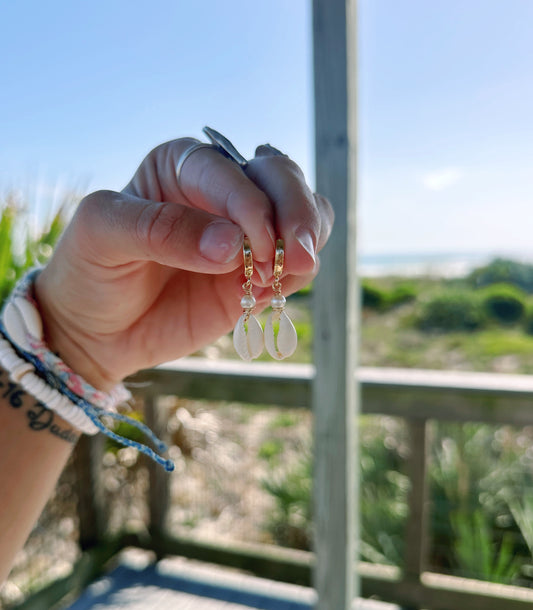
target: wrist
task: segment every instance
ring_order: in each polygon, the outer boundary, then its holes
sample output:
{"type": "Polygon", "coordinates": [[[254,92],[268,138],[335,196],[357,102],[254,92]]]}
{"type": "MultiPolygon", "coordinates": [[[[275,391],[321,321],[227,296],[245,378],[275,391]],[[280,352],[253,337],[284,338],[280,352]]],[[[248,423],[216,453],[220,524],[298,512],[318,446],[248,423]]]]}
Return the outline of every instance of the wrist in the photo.
{"type": "Polygon", "coordinates": [[[38,306],[43,325],[44,338],[50,350],[59,356],[65,364],[97,390],[108,392],[121,381],[111,379],[95,360],[91,357],[89,343],[94,339],[90,338],[84,343],[83,337],[73,329],[71,323],[60,314],[53,297],[53,292],[48,285],[45,270],[37,276],[34,286],[34,296],[38,306]]]}

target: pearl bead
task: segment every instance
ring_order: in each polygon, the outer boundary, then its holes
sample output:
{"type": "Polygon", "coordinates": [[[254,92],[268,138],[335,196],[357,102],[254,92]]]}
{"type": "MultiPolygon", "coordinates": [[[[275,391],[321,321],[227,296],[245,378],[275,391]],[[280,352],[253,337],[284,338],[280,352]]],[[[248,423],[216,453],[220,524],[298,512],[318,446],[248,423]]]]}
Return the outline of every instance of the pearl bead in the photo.
{"type": "Polygon", "coordinates": [[[241,299],[241,303],[240,301],[241,307],[245,310],[250,310],[254,308],[256,304],[256,298],[251,295],[244,295],[241,299]]]}
{"type": "Polygon", "coordinates": [[[274,309],[283,309],[286,303],[286,298],[282,295],[276,295],[271,298],[271,307],[274,309]]]}

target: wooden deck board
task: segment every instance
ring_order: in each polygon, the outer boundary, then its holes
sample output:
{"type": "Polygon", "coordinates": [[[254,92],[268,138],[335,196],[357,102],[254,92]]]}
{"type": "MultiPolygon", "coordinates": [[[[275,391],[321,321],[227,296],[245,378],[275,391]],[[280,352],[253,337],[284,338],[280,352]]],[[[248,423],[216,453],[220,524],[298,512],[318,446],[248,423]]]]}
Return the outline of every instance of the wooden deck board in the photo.
{"type": "MultiPolygon", "coordinates": [[[[182,558],[171,558],[153,564],[142,566],[125,561],[106,576],[89,586],[79,599],[69,606],[69,610],[250,610],[311,610],[316,599],[315,593],[309,588],[262,579],[235,571],[190,561],[182,558]]],[[[396,606],[373,601],[359,600],[354,603],[354,610],[398,610],[396,606]]]]}

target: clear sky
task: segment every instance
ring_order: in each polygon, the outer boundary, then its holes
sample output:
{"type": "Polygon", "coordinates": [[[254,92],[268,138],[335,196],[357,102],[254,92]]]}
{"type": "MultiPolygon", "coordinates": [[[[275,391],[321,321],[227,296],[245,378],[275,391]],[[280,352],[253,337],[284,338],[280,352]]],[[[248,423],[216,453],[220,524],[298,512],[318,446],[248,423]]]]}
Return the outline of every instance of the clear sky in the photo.
{"type": "MultiPolygon", "coordinates": [[[[160,142],[184,135],[199,136],[206,123],[226,133],[248,157],[258,143],[269,142],[291,155],[313,179],[311,0],[150,0],[94,0],[90,2],[18,0],[0,3],[0,191],[21,186],[44,206],[57,184],[89,191],[98,188],[121,189],[145,154],[160,142]]],[[[533,250],[531,212],[533,200],[533,1],[519,0],[360,0],[359,41],[360,202],[360,245],[363,252],[473,251],[533,250]]]]}

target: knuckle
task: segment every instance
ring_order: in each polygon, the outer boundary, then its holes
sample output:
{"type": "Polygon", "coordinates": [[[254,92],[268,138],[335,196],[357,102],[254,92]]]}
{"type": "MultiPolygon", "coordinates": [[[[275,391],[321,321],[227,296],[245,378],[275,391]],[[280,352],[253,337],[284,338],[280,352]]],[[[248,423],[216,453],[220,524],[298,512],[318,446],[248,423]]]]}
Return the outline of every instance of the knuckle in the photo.
{"type": "Polygon", "coordinates": [[[225,208],[228,216],[237,221],[246,210],[253,210],[254,217],[258,220],[263,219],[266,221],[272,217],[272,204],[266,194],[254,187],[248,187],[248,185],[243,185],[242,188],[235,188],[229,191],[226,195],[225,208]]]}
{"type": "Polygon", "coordinates": [[[99,220],[105,220],[110,217],[111,212],[115,206],[122,201],[122,195],[117,192],[109,190],[98,190],[84,197],[79,203],[76,214],[81,220],[85,224],[90,226],[99,220]]]}
{"type": "Polygon", "coordinates": [[[90,208],[99,207],[108,203],[109,202],[113,203],[120,198],[120,194],[114,191],[102,189],[91,193],[85,196],[80,203],[80,207],[90,208]]]}
{"type": "Polygon", "coordinates": [[[146,157],[144,161],[153,162],[167,156],[171,151],[175,149],[180,153],[185,148],[199,141],[192,137],[184,137],[174,140],[168,141],[158,145],[151,150],[146,157]]]}
{"type": "Polygon", "coordinates": [[[288,157],[277,157],[282,160],[286,167],[289,172],[299,179],[305,181],[305,177],[303,171],[299,165],[295,161],[288,157]]]}
{"type": "Polygon", "coordinates": [[[122,200],[121,194],[110,190],[99,190],[86,195],[80,202],[71,223],[67,226],[66,233],[82,251],[86,253],[99,254],[95,250],[95,246],[98,242],[98,237],[109,232],[113,228],[116,223],[114,211],[122,200]]]}
{"type": "Polygon", "coordinates": [[[186,137],[166,142],[155,147],[147,154],[138,170],[145,174],[147,173],[152,176],[152,180],[158,184],[158,193],[160,194],[162,190],[159,181],[160,173],[167,173],[168,176],[173,175],[178,160],[181,154],[190,146],[199,141],[193,138],[186,137]]]}
{"type": "Polygon", "coordinates": [[[145,245],[149,250],[158,251],[164,249],[171,239],[176,236],[177,230],[183,218],[184,213],[184,209],[180,206],[171,203],[165,202],[147,206],[140,211],[135,224],[135,233],[137,238],[140,243],[145,245]]]}

